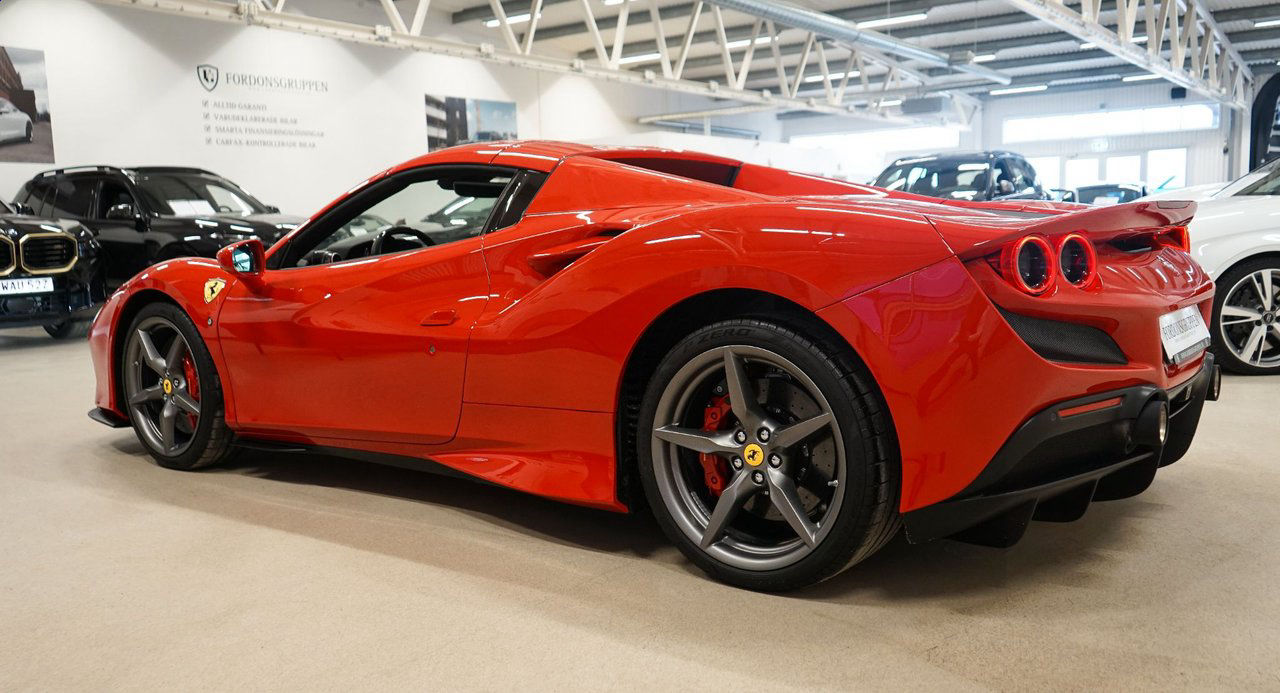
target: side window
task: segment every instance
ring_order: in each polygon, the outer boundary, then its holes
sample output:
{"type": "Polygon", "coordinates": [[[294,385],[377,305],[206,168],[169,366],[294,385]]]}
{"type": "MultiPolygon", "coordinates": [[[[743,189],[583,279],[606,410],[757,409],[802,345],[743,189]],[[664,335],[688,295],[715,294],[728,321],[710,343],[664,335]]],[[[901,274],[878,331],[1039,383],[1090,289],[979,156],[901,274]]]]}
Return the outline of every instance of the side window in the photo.
{"type": "Polygon", "coordinates": [[[57,178],[54,183],[54,195],[48,216],[59,218],[67,217],[76,218],[84,218],[90,216],[93,200],[95,181],[91,176],[69,176],[57,178]]]}
{"type": "Polygon", "coordinates": [[[522,171],[517,173],[508,191],[498,203],[498,208],[490,225],[490,231],[504,228],[514,225],[519,222],[547,178],[547,174],[533,171],[522,171]]]}
{"type": "Polygon", "coordinates": [[[495,206],[515,177],[522,177],[519,170],[484,166],[440,166],[399,174],[357,193],[314,224],[292,244],[281,266],[301,267],[406,251],[442,245],[478,236],[488,228],[495,206]]]}
{"type": "MultiPolygon", "coordinates": [[[[92,218],[99,219],[107,219],[110,210],[121,205],[128,205],[132,207],[131,213],[136,213],[136,202],[134,197],[123,183],[108,178],[103,179],[92,218]]],[[[121,214],[117,216],[125,217],[121,214]]]]}

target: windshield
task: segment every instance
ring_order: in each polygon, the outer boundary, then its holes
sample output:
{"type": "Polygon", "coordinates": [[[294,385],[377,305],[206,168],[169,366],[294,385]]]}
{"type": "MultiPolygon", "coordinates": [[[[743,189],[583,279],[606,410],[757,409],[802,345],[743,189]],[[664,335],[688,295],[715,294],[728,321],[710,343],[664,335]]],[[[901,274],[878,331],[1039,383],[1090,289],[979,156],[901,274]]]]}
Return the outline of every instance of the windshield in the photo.
{"type": "Polygon", "coordinates": [[[254,198],[227,180],[208,174],[180,172],[165,172],[140,174],[135,181],[152,208],[162,215],[184,217],[218,214],[242,216],[267,213],[267,208],[254,198]]]}
{"type": "Polygon", "coordinates": [[[1215,197],[1225,197],[1237,195],[1280,195],[1280,159],[1276,159],[1258,168],[1233,182],[1218,193],[1215,197]]]}
{"type": "Polygon", "coordinates": [[[877,178],[875,185],[883,188],[935,197],[972,200],[985,198],[989,185],[990,163],[984,160],[930,159],[904,162],[890,166],[877,178]]]}

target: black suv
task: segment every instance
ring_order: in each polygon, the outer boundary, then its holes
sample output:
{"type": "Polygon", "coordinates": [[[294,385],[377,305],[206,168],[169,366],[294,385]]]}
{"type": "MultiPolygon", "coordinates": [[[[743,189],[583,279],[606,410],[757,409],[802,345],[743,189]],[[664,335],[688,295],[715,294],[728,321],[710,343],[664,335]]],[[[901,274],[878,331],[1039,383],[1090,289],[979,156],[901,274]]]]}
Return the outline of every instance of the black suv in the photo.
{"type": "Polygon", "coordinates": [[[106,294],[99,246],[93,234],[81,225],[72,221],[44,219],[30,216],[25,208],[15,210],[0,202],[0,328],[10,327],[43,326],[49,335],[59,339],[83,337],[106,294]]]}
{"type": "Polygon", "coordinates": [[[90,166],[42,172],[23,185],[14,201],[41,217],[76,220],[94,232],[103,249],[108,284],[116,286],[155,262],[178,257],[195,256],[213,257],[220,248],[236,241],[257,238],[269,245],[304,220],[279,214],[279,209],[263,204],[233,183],[213,173],[195,168],[163,167],[118,168],[107,166],[90,166]]]}
{"type": "Polygon", "coordinates": [[[1051,198],[1049,192],[1043,189],[1034,169],[1020,154],[1004,151],[986,151],[973,153],[954,153],[901,158],[893,162],[881,173],[873,184],[887,189],[947,199],[981,200],[1028,199],[1045,200],[1051,198]]]}

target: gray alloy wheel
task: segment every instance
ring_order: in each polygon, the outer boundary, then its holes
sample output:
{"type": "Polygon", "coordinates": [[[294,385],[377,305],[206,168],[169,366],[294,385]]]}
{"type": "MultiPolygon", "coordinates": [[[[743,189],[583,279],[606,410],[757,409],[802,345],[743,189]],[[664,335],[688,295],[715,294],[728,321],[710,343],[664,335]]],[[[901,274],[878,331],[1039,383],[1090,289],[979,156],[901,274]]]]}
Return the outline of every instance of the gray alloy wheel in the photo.
{"type": "Polygon", "coordinates": [[[1222,305],[1218,328],[1223,343],[1240,362],[1254,369],[1280,369],[1280,268],[1262,267],[1240,277],[1228,290],[1222,305]]]}
{"type": "Polygon", "coordinates": [[[688,361],[668,383],[659,400],[652,433],[652,449],[657,488],[676,525],[696,545],[723,564],[750,571],[772,570],[791,565],[806,557],[825,539],[840,512],[843,495],[834,490],[847,477],[844,439],[832,407],[813,380],[794,363],[775,352],[755,346],[737,345],[710,349],[688,361]],[[726,395],[736,424],[728,429],[708,431],[698,425],[709,398],[726,395]],[[711,454],[728,461],[729,477],[718,497],[705,486],[698,454],[711,454]]]}
{"type": "Polygon", "coordinates": [[[168,457],[180,456],[190,448],[199,424],[201,409],[200,401],[193,395],[184,362],[191,355],[190,346],[176,325],[164,317],[152,315],[139,322],[129,336],[124,353],[124,390],[130,417],[144,442],[156,453],[168,457]]]}

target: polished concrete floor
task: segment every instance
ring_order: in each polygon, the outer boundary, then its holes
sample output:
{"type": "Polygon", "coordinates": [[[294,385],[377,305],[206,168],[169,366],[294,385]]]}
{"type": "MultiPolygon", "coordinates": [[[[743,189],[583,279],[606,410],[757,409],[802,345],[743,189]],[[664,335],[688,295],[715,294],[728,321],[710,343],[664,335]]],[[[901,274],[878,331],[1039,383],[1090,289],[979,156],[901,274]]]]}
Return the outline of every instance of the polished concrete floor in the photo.
{"type": "Polygon", "coordinates": [[[708,581],[667,544],[650,520],[569,507],[477,484],[352,462],[305,456],[252,455],[230,468],[200,473],[177,473],[153,466],[129,430],[109,430],[84,417],[92,398],[91,369],[84,343],[54,343],[37,330],[0,332],[0,690],[222,689],[633,689],[1063,689],[1280,688],[1280,379],[1229,378],[1221,402],[1208,406],[1200,435],[1187,458],[1162,472],[1152,489],[1135,499],[1095,505],[1081,522],[1037,525],[1011,550],[993,550],[944,541],[917,547],[897,541],[866,563],[815,589],[779,597],[739,591],[708,581]]]}

